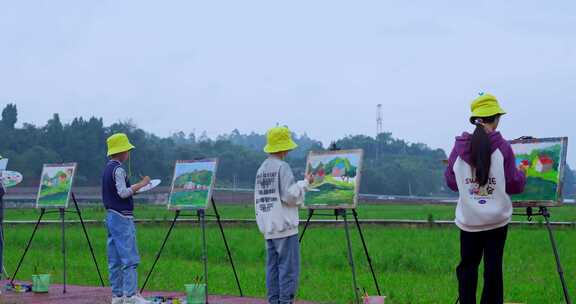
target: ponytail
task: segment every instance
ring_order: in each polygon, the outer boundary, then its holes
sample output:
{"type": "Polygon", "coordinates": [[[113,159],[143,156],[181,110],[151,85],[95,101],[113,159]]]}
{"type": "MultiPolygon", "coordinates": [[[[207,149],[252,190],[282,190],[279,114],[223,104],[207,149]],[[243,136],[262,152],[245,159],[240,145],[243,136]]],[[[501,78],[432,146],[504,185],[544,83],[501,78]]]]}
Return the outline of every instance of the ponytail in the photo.
{"type": "Polygon", "coordinates": [[[484,129],[481,123],[477,123],[476,128],[472,136],[471,143],[471,164],[474,169],[475,176],[478,184],[481,186],[485,186],[488,182],[491,164],[491,142],[489,136],[484,129]]]}

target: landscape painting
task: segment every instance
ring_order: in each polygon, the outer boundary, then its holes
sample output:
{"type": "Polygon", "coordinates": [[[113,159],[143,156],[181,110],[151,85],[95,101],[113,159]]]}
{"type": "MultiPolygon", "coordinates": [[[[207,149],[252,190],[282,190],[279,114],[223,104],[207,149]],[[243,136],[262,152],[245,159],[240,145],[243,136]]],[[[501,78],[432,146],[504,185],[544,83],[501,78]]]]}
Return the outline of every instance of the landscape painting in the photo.
{"type": "Polygon", "coordinates": [[[182,161],[177,161],[175,165],[174,176],[171,188],[171,192],[169,197],[168,208],[173,210],[188,209],[204,209],[208,208],[212,195],[213,186],[215,181],[215,176],[217,168],[218,159],[202,159],[204,160],[182,161]]]}
{"type": "Polygon", "coordinates": [[[76,163],[69,163],[67,164],[45,164],[42,171],[36,206],[38,208],[67,208],[73,180],[76,168],[76,163]]]}
{"type": "Polygon", "coordinates": [[[553,206],[562,204],[562,191],[564,172],[566,164],[567,140],[566,136],[561,138],[530,139],[516,140],[511,142],[512,148],[516,157],[516,167],[526,169],[527,179],[525,190],[522,194],[512,196],[513,201],[515,206],[519,207],[524,206],[553,206]]]}
{"type": "Polygon", "coordinates": [[[306,173],[313,175],[314,181],[310,186],[310,190],[306,193],[304,205],[306,208],[317,209],[348,209],[357,207],[363,151],[359,150],[349,150],[310,152],[307,162],[306,173]]]}

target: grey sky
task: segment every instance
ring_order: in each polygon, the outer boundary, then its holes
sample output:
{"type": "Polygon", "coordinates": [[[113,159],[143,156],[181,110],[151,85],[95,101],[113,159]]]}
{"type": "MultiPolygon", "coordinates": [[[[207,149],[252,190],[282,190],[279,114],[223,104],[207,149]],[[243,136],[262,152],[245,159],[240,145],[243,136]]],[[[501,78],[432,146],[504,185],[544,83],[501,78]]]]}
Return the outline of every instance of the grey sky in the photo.
{"type": "MultiPolygon", "coordinates": [[[[0,103],[17,102],[21,121],[42,124],[56,111],[67,121],[78,115],[104,117],[106,123],[132,118],[140,127],[160,135],[182,130],[186,132],[207,130],[210,136],[233,130],[263,132],[278,121],[298,132],[326,141],[349,134],[375,134],[375,104],[382,103],[384,107],[384,128],[398,137],[449,150],[455,135],[466,129],[470,102],[481,90],[495,94],[509,113],[502,122],[502,131],[508,139],[527,134],[540,137],[565,135],[576,141],[576,129],[573,124],[576,104],[576,1],[214,1],[5,1],[0,3],[0,103]]],[[[576,147],[569,150],[569,163],[576,168],[576,147]]]]}

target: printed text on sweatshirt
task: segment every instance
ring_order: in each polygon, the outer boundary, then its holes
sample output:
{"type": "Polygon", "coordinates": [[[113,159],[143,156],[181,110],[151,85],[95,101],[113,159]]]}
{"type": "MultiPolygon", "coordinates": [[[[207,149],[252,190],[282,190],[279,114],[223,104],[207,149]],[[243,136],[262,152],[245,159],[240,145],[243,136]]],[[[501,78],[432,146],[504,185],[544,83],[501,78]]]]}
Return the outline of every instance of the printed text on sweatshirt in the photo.
{"type": "Polygon", "coordinates": [[[274,239],[288,237],[297,234],[299,221],[298,208],[303,202],[305,189],[308,184],[304,181],[295,182],[294,176],[290,167],[287,163],[278,158],[271,156],[263,162],[258,171],[256,176],[255,191],[255,206],[256,218],[259,229],[264,235],[265,239],[274,239]]]}

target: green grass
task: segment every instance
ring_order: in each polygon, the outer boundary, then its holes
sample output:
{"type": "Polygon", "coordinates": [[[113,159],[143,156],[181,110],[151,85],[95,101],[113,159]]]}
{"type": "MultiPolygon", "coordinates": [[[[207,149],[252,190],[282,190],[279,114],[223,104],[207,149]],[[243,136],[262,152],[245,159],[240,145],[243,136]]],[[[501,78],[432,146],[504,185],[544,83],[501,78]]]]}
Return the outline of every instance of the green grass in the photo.
{"type": "Polygon", "coordinates": [[[40,194],[42,195],[40,198],[39,205],[49,207],[60,206],[64,206],[68,197],[68,193],[67,191],[65,192],[57,192],[49,194],[40,194]]]}
{"type": "MultiPolygon", "coordinates": [[[[456,297],[456,281],[454,270],[458,262],[458,231],[454,228],[424,228],[420,229],[367,226],[363,229],[383,293],[389,297],[387,303],[453,303],[456,297]]],[[[514,227],[510,230],[505,257],[505,276],[506,302],[562,303],[562,293],[546,231],[542,228],[514,227]]],[[[329,303],[350,303],[352,299],[351,275],[347,262],[343,227],[313,227],[308,231],[301,249],[302,265],[299,298],[329,303]]],[[[201,272],[200,232],[196,225],[182,223],[177,225],[149,285],[149,290],[184,290],[184,284],[189,283],[201,272]]],[[[255,225],[225,226],[226,232],[245,293],[250,296],[265,297],[265,256],[264,241],[255,225]]],[[[54,282],[62,282],[59,226],[42,226],[39,231],[18,278],[29,280],[36,264],[39,271],[52,273],[54,282]]],[[[98,280],[81,230],[78,225],[70,225],[67,229],[69,283],[83,285],[98,285],[98,280]]],[[[236,294],[236,287],[219,233],[214,225],[209,225],[207,234],[209,257],[209,270],[210,292],[216,294],[236,294]]],[[[147,224],[137,226],[139,246],[142,262],[139,271],[141,282],[149,268],[168,228],[167,224],[147,224]]],[[[576,250],[576,229],[559,229],[555,232],[570,290],[576,290],[576,250]]],[[[7,248],[5,263],[8,271],[14,271],[15,265],[32,230],[32,225],[6,227],[7,248]]],[[[353,230],[351,233],[360,286],[372,293],[375,291],[357,232],[353,230]]],[[[105,249],[106,232],[102,224],[89,225],[89,232],[101,267],[107,277],[105,249]]]]}
{"type": "Polygon", "coordinates": [[[311,191],[307,193],[305,203],[310,206],[317,205],[327,206],[336,205],[349,205],[353,202],[354,194],[354,183],[350,183],[337,180],[331,176],[327,175],[323,182],[314,185],[312,187],[320,191],[311,191]]]}
{"type": "MultiPolygon", "coordinates": [[[[431,218],[435,220],[453,220],[455,205],[439,205],[423,204],[419,205],[397,204],[385,204],[373,205],[361,204],[358,208],[358,212],[361,219],[402,219],[425,220],[431,218]]],[[[218,204],[218,210],[223,218],[234,219],[254,219],[255,215],[253,203],[246,203],[242,204],[218,204]]],[[[156,219],[172,219],[175,212],[167,210],[166,205],[144,205],[136,203],[136,208],[135,213],[137,218],[156,219]]],[[[565,206],[554,208],[549,208],[552,221],[561,221],[576,222],[576,205],[563,205],[565,206]]],[[[7,209],[5,216],[7,220],[34,220],[38,218],[39,211],[35,209],[7,209]]],[[[83,207],[82,212],[85,219],[104,219],[104,209],[98,205],[91,205],[96,207],[83,207]]],[[[47,219],[57,219],[59,215],[53,214],[44,216],[47,219]]],[[[305,219],[307,214],[307,210],[301,210],[300,215],[301,219],[305,219]]],[[[526,220],[526,216],[515,216],[513,220],[526,220]]],[[[542,217],[536,217],[533,221],[542,221],[542,217]]],[[[517,209],[518,212],[524,212],[526,209],[517,209]]],[[[212,213],[211,208],[206,211],[212,213]]],[[[323,211],[328,214],[331,211],[323,211]]]]}
{"type": "Polygon", "coordinates": [[[171,202],[172,206],[176,207],[181,206],[188,206],[201,207],[206,205],[208,194],[208,190],[199,190],[197,191],[177,191],[173,192],[171,198],[171,202]]]}

